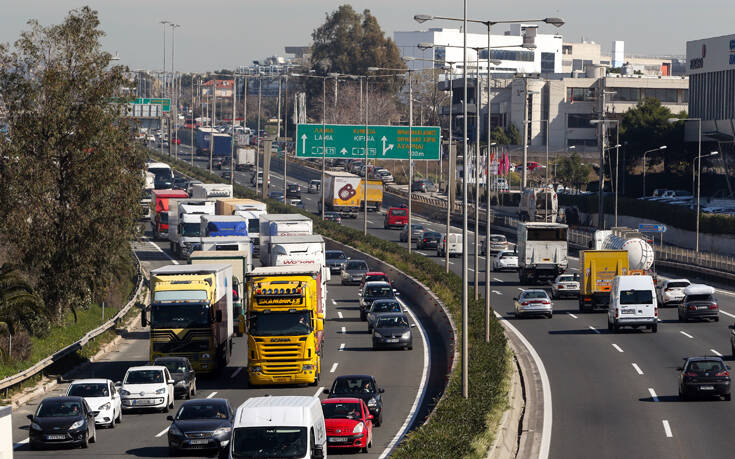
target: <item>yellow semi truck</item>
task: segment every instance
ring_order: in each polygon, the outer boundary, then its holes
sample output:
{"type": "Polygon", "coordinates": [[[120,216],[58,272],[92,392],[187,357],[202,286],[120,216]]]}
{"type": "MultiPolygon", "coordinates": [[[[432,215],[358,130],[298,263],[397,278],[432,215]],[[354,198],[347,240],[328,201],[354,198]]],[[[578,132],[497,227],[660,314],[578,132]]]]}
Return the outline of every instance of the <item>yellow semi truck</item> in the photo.
{"type": "Polygon", "coordinates": [[[248,373],[250,385],[279,384],[318,384],[321,368],[324,322],[322,295],[327,295],[322,286],[320,269],[296,266],[257,267],[246,274],[247,298],[248,373]]]}
{"type": "Polygon", "coordinates": [[[630,274],[628,256],[628,252],[624,250],[589,250],[580,252],[580,258],[581,278],[579,300],[579,311],[584,312],[596,309],[607,309],[609,302],[609,296],[613,280],[617,276],[630,274]]]}

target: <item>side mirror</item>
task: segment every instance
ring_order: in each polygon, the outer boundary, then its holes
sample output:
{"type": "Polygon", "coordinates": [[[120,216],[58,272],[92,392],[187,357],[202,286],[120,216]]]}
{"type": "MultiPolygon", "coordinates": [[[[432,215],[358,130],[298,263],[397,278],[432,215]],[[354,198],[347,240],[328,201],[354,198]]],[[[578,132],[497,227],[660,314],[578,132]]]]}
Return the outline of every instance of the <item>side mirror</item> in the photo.
{"type": "Polygon", "coordinates": [[[216,311],[216,315],[215,315],[217,324],[218,323],[221,323],[223,319],[222,316],[222,312],[223,311],[220,310],[216,311]]]}
{"type": "Polygon", "coordinates": [[[114,383],[115,387],[121,387],[122,385],[121,381],[117,381],[114,383]]]}
{"type": "Polygon", "coordinates": [[[169,379],[167,382],[167,384],[175,384],[175,381],[173,379],[169,379]]]}
{"type": "Polygon", "coordinates": [[[141,310],[141,326],[144,327],[148,326],[146,311],[144,310],[145,309],[141,310]]]}
{"type": "Polygon", "coordinates": [[[384,394],[384,389],[382,388],[380,388],[379,387],[378,392],[382,394],[383,392],[384,394]]]}
{"type": "Polygon", "coordinates": [[[34,419],[34,415],[33,414],[29,414],[28,413],[27,418],[32,421],[34,419]]]}
{"type": "Polygon", "coordinates": [[[518,299],[519,298],[515,297],[514,296],[513,301],[518,301],[518,299]]]}
{"type": "Polygon", "coordinates": [[[174,421],[174,420],[173,416],[169,415],[165,418],[169,421],[174,421]]]}

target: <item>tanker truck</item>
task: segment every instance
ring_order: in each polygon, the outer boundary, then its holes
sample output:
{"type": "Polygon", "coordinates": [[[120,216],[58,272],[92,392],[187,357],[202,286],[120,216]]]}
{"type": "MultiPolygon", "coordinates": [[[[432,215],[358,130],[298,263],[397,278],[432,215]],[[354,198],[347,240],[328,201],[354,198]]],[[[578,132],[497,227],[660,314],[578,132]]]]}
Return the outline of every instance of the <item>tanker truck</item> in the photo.
{"type": "Polygon", "coordinates": [[[626,227],[616,227],[609,230],[599,230],[595,232],[594,245],[594,250],[625,250],[628,254],[628,267],[631,274],[644,274],[651,275],[656,279],[652,270],[654,263],[654,251],[647,239],[644,235],[637,231],[626,227]]]}

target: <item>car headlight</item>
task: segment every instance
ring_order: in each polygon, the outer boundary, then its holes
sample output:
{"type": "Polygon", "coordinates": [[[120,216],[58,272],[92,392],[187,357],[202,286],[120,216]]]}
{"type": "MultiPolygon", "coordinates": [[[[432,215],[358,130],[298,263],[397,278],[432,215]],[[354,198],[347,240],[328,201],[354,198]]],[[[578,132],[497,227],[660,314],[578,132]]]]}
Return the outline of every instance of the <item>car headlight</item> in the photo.
{"type": "Polygon", "coordinates": [[[171,435],[178,436],[183,436],[183,434],[181,430],[175,425],[177,424],[172,424],[169,428],[169,432],[171,435]]]}
{"type": "Polygon", "coordinates": [[[231,431],[231,427],[221,427],[217,429],[213,432],[214,437],[215,436],[219,436],[229,434],[231,431]]]}
{"type": "Polygon", "coordinates": [[[212,356],[208,353],[205,353],[201,354],[201,359],[205,360],[209,360],[211,357],[212,356]]]}
{"type": "Polygon", "coordinates": [[[359,434],[363,432],[364,430],[364,425],[362,421],[355,426],[353,430],[353,434],[359,434]]]}
{"type": "Polygon", "coordinates": [[[406,332],[402,334],[402,339],[409,339],[411,336],[411,332],[409,331],[406,332]]]}
{"type": "Polygon", "coordinates": [[[368,407],[376,407],[377,405],[377,401],[373,396],[368,402],[368,407]]]}
{"type": "Polygon", "coordinates": [[[158,389],[154,392],[158,395],[166,393],[166,388],[161,388],[159,389],[158,389]]]}
{"type": "Polygon", "coordinates": [[[175,384],[179,386],[183,386],[186,385],[186,380],[180,380],[175,383],[175,384]]]}
{"type": "Polygon", "coordinates": [[[81,428],[84,424],[86,422],[82,419],[75,422],[68,428],[71,430],[73,430],[81,428]]]}
{"type": "Polygon", "coordinates": [[[303,365],[303,370],[305,371],[309,370],[308,371],[314,370],[314,365],[308,364],[307,365],[303,365]]]}
{"type": "Polygon", "coordinates": [[[372,335],[376,338],[382,338],[382,336],[379,332],[375,331],[374,330],[374,335],[372,335]]]}
{"type": "Polygon", "coordinates": [[[31,429],[40,431],[43,429],[37,423],[33,422],[32,422],[30,426],[31,429]]]}
{"type": "Polygon", "coordinates": [[[125,396],[129,396],[130,394],[130,392],[124,389],[121,389],[120,391],[121,395],[125,396]]]}
{"type": "Polygon", "coordinates": [[[109,410],[111,406],[111,403],[109,402],[106,403],[100,406],[98,410],[101,411],[105,410],[109,410]]]}

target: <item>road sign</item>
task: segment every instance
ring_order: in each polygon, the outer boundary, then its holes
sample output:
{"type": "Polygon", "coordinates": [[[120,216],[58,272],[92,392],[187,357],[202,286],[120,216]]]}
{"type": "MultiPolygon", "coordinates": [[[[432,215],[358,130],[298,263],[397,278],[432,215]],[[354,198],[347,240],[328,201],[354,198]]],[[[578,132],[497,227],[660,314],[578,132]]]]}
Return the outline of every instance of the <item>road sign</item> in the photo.
{"type": "MultiPolygon", "coordinates": [[[[297,157],[316,158],[322,158],[323,141],[326,147],[325,157],[330,158],[336,158],[357,159],[365,157],[365,125],[325,125],[324,141],[322,140],[322,124],[298,124],[297,129],[297,157]]],[[[368,158],[402,160],[409,159],[409,128],[405,126],[376,126],[370,125],[368,129],[368,158]]],[[[438,160],[440,156],[440,128],[431,126],[414,126],[411,131],[411,159],[418,160],[438,160]]]]}
{"type": "Polygon", "coordinates": [[[170,102],[171,104],[170,98],[138,98],[131,103],[136,104],[141,104],[146,105],[150,104],[157,105],[161,105],[163,108],[163,112],[170,112],[170,102]]]}
{"type": "Polygon", "coordinates": [[[665,225],[657,224],[639,224],[637,229],[641,232],[646,233],[665,233],[667,229],[665,225]]]}
{"type": "Polygon", "coordinates": [[[137,118],[160,118],[162,115],[161,105],[155,104],[131,104],[126,104],[126,116],[137,118]]]}

